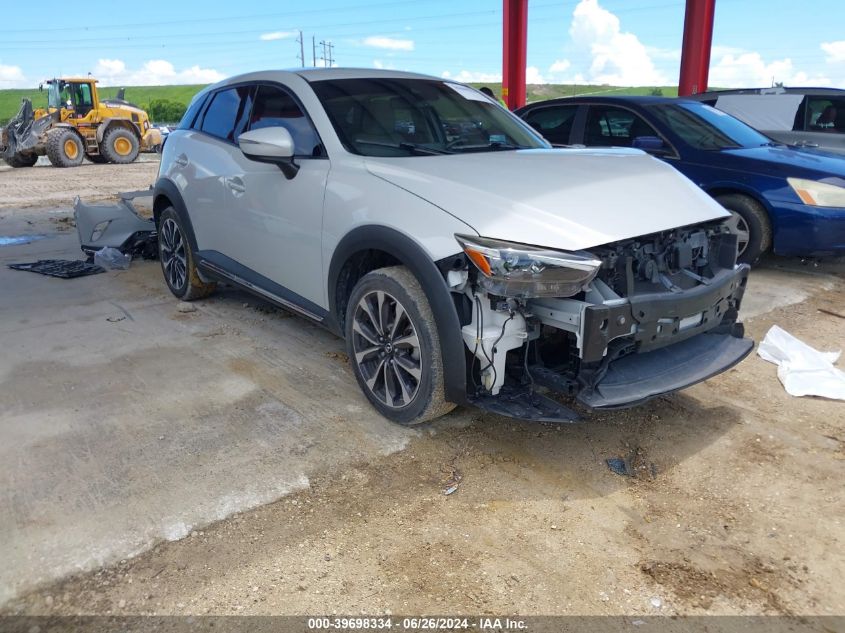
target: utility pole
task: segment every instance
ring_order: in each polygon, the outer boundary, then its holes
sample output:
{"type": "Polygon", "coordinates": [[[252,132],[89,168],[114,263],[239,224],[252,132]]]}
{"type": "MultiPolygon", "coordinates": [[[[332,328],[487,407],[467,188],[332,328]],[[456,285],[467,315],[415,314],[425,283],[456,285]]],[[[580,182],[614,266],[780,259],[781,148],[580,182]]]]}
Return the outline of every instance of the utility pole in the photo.
{"type": "Polygon", "coordinates": [[[329,41],[328,43],[324,40],[320,42],[323,48],[323,54],[321,58],[324,67],[332,67],[333,65],[334,59],[332,55],[333,44],[329,41]]]}
{"type": "Polygon", "coordinates": [[[316,42],[315,37],[316,36],[312,35],[312,66],[316,68],[316,42]]]}
{"type": "Polygon", "coordinates": [[[304,69],[305,65],[304,52],[304,48],[303,35],[301,30],[299,30],[299,36],[297,41],[300,45],[300,53],[298,57],[301,61],[301,65],[304,69]]]}

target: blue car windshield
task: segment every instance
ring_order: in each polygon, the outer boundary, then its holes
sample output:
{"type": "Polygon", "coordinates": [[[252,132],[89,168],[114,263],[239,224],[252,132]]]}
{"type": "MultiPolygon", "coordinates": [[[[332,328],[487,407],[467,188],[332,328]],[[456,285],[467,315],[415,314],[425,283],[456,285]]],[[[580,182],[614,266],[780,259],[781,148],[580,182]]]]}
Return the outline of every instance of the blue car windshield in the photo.
{"type": "Polygon", "coordinates": [[[366,156],[397,157],[496,151],[551,147],[521,120],[478,91],[458,83],[423,79],[374,77],[367,78],[322,80],[312,82],[311,86],[323,105],[341,141],[350,152],[366,156]]]}
{"type": "Polygon", "coordinates": [[[739,120],[706,104],[694,103],[679,103],[677,104],[658,104],[650,106],[652,113],[676,135],[689,145],[699,150],[719,150],[723,149],[757,147],[772,144],[772,140],[739,120]]]}

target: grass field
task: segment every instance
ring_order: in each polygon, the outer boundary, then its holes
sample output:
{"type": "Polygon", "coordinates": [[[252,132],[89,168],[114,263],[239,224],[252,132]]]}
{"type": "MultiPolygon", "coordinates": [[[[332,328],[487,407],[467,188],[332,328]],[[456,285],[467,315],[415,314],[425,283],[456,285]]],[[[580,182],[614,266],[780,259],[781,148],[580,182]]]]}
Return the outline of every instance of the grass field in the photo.
{"type": "MultiPolygon", "coordinates": [[[[166,99],[180,102],[187,104],[196,93],[205,86],[201,85],[170,85],[168,86],[150,86],[126,87],[125,99],[144,108],[153,99],[166,99]]],[[[0,122],[5,122],[16,114],[23,98],[31,98],[34,108],[46,107],[47,99],[47,92],[40,92],[36,89],[14,89],[0,90],[0,122]]],[[[118,91],[118,87],[106,87],[97,89],[101,97],[114,97],[118,91]]]]}
{"type": "MultiPolygon", "coordinates": [[[[603,85],[575,85],[542,84],[527,86],[527,94],[529,102],[559,97],[589,94],[630,95],[646,95],[651,93],[654,87],[618,87],[603,85]]],[[[166,99],[186,104],[204,85],[169,85],[167,86],[149,86],[127,87],[125,95],[127,100],[143,107],[153,99],[166,99]]],[[[46,106],[47,94],[36,89],[14,89],[0,90],[0,123],[4,123],[18,112],[22,98],[30,98],[36,108],[46,106]]],[[[99,88],[102,97],[113,97],[117,93],[118,87],[99,88]]],[[[677,96],[677,86],[664,86],[659,88],[665,96],[677,96]]],[[[472,84],[477,87],[486,85],[496,92],[500,92],[501,84],[472,84]]]]}

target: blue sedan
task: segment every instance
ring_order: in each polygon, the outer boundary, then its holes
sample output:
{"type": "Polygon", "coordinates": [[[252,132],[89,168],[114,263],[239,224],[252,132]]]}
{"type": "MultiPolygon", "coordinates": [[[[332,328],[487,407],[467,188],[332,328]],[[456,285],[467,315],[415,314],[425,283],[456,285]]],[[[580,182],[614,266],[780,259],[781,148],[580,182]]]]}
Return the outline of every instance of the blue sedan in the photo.
{"type": "Polygon", "coordinates": [[[845,255],[845,159],[840,155],[779,144],[730,115],[696,101],[655,97],[574,97],[547,101],[529,105],[516,112],[555,146],[567,145],[639,148],[671,164],[715,198],[732,214],[731,227],[738,237],[740,261],[752,263],[769,249],[780,255],[823,257],[845,255]]]}

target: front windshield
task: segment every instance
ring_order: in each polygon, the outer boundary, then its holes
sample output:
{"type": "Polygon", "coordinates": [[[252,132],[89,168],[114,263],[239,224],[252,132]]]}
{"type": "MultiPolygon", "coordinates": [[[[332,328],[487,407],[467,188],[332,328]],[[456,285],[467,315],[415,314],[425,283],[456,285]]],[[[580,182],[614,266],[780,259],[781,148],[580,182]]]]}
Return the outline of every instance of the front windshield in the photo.
{"type": "Polygon", "coordinates": [[[348,150],[359,155],[387,157],[461,153],[551,147],[517,118],[479,92],[460,84],[435,80],[384,78],[321,80],[311,84],[327,113],[341,141],[348,150]]]}
{"type": "Polygon", "coordinates": [[[650,106],[651,111],[676,134],[689,145],[697,149],[706,150],[715,150],[745,147],[758,147],[771,144],[772,140],[734,117],[708,105],[699,103],[680,103],[676,104],[659,104],[650,106]]]}

